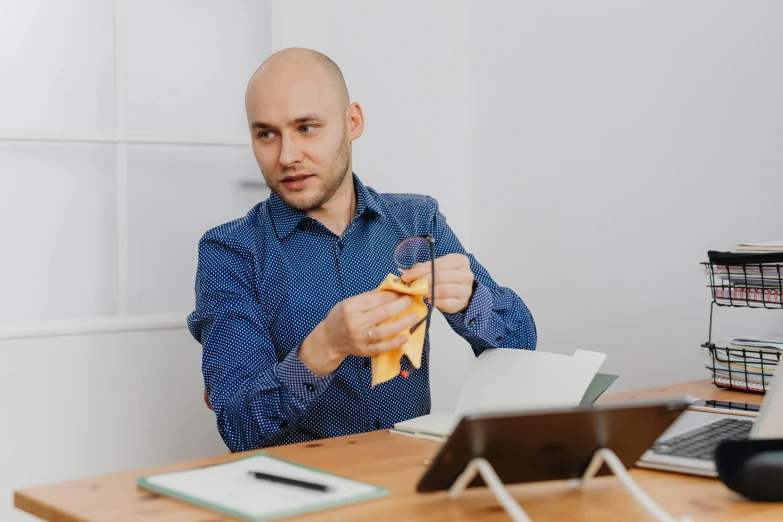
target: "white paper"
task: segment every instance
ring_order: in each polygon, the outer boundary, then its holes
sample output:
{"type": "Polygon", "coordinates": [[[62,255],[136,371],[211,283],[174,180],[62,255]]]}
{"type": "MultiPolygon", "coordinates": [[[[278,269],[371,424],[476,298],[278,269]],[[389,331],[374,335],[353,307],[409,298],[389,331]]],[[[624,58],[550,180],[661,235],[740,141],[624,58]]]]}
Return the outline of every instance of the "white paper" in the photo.
{"type": "Polygon", "coordinates": [[[302,467],[264,455],[258,455],[226,464],[160,475],[148,478],[147,482],[174,492],[259,519],[296,511],[303,511],[315,507],[341,504],[352,499],[374,496],[379,490],[373,486],[302,467]],[[257,479],[249,474],[251,470],[327,485],[332,490],[324,492],[257,479]]]}
{"type": "Polygon", "coordinates": [[[457,407],[457,413],[461,414],[497,411],[539,409],[543,408],[577,406],[606,357],[606,354],[577,349],[573,356],[537,351],[495,348],[485,350],[471,368],[461,392],[457,407]]]}
{"type": "Polygon", "coordinates": [[[451,433],[461,417],[466,414],[502,411],[516,411],[578,406],[587,389],[606,358],[606,354],[577,349],[572,356],[546,352],[503,348],[485,350],[472,364],[462,388],[455,413],[440,413],[427,415],[395,424],[396,429],[406,431],[408,435],[447,436],[451,433]]]}
{"type": "Polygon", "coordinates": [[[741,243],[737,244],[737,251],[761,251],[778,250],[783,249],[783,240],[774,240],[770,241],[741,243]]]}

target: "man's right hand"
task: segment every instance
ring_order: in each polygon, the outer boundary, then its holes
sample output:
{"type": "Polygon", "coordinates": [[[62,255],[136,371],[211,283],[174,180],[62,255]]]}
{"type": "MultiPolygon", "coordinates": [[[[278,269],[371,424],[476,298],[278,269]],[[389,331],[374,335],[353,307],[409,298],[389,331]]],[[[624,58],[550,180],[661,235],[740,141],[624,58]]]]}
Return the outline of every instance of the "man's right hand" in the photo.
{"type": "Polygon", "coordinates": [[[328,315],[305,339],[299,349],[299,358],[317,377],[333,373],[348,354],[363,357],[373,356],[402,346],[408,339],[408,334],[396,335],[412,327],[418,320],[417,314],[409,314],[396,321],[380,326],[378,325],[398,315],[410,306],[413,298],[388,291],[370,291],[347,299],[337,304],[328,315]]]}

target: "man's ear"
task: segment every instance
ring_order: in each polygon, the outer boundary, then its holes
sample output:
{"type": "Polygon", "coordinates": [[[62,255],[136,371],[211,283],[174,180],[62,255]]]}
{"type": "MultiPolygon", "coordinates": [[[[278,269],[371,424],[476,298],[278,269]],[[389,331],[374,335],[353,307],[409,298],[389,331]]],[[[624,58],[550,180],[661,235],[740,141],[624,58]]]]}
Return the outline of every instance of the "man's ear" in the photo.
{"type": "Polygon", "coordinates": [[[346,110],[346,116],[348,128],[348,137],[350,141],[357,139],[362,135],[364,128],[364,118],[361,106],[357,103],[353,101],[346,110]]]}

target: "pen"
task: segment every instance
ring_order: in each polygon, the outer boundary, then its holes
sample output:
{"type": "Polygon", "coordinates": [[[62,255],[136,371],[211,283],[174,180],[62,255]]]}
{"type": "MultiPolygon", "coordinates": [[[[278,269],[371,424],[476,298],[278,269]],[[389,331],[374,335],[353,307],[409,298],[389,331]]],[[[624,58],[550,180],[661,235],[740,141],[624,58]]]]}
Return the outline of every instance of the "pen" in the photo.
{"type": "Polygon", "coordinates": [[[256,478],[256,479],[296,486],[308,489],[326,492],[330,489],[327,485],[308,482],[279,476],[251,470],[247,472],[256,478]]]}

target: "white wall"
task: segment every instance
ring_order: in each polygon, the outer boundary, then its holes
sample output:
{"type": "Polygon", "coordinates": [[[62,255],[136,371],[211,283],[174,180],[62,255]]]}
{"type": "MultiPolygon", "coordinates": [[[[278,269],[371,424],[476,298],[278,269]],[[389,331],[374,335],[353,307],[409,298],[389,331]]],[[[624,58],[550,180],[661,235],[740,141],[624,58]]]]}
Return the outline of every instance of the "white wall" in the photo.
{"type": "MultiPolygon", "coordinates": [[[[621,375],[614,389],[619,390],[704,377],[698,347],[707,337],[710,295],[700,270],[708,249],[732,249],[737,242],[783,237],[781,195],[783,191],[783,97],[779,94],[783,73],[780,51],[783,46],[783,3],[772,0],[740,3],[723,1],[660,2],[574,1],[473,3],[473,98],[474,102],[473,207],[475,247],[494,274],[518,290],[530,306],[539,326],[540,349],[567,353],[578,347],[605,351],[609,356],[603,368],[621,375]]],[[[716,317],[716,333],[726,335],[783,329],[782,312],[723,310],[716,317]]]]}
{"type": "Polygon", "coordinates": [[[15,489],[220,454],[227,451],[216,429],[214,415],[203,404],[200,354],[185,327],[161,330],[0,340],[0,395],[3,399],[0,417],[0,521],[33,520],[13,508],[11,493],[15,489]]]}
{"type": "MultiPolygon", "coordinates": [[[[269,192],[241,188],[241,180],[262,179],[248,147],[136,144],[127,146],[127,181],[118,184],[116,146],[112,144],[0,141],[0,232],[14,255],[0,255],[0,276],[6,298],[0,304],[2,321],[114,315],[125,305],[130,313],[186,312],[192,309],[197,240],[208,228],[242,215],[269,192]],[[121,199],[127,206],[127,252],[120,242],[118,203],[121,199]],[[127,266],[127,289],[121,287],[119,266],[127,266]],[[128,303],[118,304],[119,296],[128,294],[128,303]]],[[[115,130],[115,66],[120,69],[120,111],[125,113],[124,130],[134,133],[182,137],[220,137],[247,136],[243,97],[247,79],[270,51],[272,44],[270,2],[235,0],[217,3],[208,0],[116,1],[122,15],[118,25],[122,43],[115,56],[115,27],[113,3],[102,0],[80,0],[66,4],[50,0],[0,1],[0,65],[4,75],[0,85],[0,133],[18,130],[105,131],[115,130]]]]}

